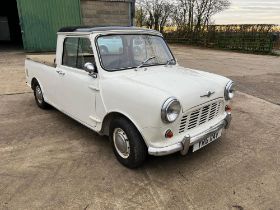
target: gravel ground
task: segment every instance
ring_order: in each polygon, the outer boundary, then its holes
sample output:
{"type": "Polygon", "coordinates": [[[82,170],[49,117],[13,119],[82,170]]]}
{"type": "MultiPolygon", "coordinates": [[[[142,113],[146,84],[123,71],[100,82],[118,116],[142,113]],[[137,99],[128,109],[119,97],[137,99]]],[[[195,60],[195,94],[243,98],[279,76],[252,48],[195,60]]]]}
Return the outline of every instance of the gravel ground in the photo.
{"type": "MultiPolygon", "coordinates": [[[[268,101],[277,105],[280,105],[280,73],[272,73],[268,73],[268,74],[249,76],[243,76],[239,77],[237,76],[231,77],[235,82],[236,80],[238,90],[263,99],[268,101]]],[[[279,72],[280,72],[280,64],[279,66],[279,72]]]]}
{"type": "Polygon", "coordinates": [[[234,119],[231,127],[222,138],[197,152],[183,157],[178,154],[162,157],[150,157],[142,168],[131,170],[125,168],[117,162],[111,149],[107,138],[100,136],[68,117],[54,109],[43,111],[37,108],[30,90],[24,85],[24,53],[19,51],[13,52],[0,52],[0,158],[0,209],[136,209],[147,209],[152,207],[158,209],[269,209],[278,210],[280,205],[280,146],[279,142],[280,130],[280,106],[276,105],[279,101],[279,73],[280,57],[252,55],[201,49],[175,45],[171,47],[182,66],[218,73],[235,79],[238,83],[239,91],[232,105],[234,119]]]}

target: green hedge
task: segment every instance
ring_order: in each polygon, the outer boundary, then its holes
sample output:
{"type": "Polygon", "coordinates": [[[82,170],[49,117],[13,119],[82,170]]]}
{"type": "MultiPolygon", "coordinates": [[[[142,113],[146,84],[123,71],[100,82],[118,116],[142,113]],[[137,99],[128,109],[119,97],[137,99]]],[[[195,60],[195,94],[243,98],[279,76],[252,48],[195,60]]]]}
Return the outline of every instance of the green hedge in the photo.
{"type": "Polygon", "coordinates": [[[182,36],[182,34],[179,36],[175,34],[165,34],[166,40],[170,43],[179,43],[193,45],[216,48],[243,51],[257,53],[263,53],[267,54],[272,53],[273,47],[273,39],[272,34],[268,33],[257,33],[247,32],[243,33],[237,32],[214,32],[216,33],[209,32],[199,36],[196,35],[182,36]]]}

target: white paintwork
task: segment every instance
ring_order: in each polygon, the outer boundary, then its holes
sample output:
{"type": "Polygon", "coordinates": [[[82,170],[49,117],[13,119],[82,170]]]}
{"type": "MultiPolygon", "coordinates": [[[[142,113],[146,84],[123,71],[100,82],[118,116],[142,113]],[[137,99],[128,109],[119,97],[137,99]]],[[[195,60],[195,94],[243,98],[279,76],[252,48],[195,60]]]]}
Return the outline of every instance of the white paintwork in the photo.
{"type": "MultiPolygon", "coordinates": [[[[63,42],[65,38],[71,36],[88,37],[91,41],[94,54],[98,55],[95,43],[95,37],[102,34],[115,33],[130,33],[130,31],[101,31],[103,32],[85,33],[58,33],[56,60],[56,68],[35,62],[31,60],[27,59],[25,63],[27,84],[31,86],[31,82],[34,77],[38,80],[44,95],[45,101],[93,130],[102,133],[102,127],[103,121],[106,115],[113,112],[121,113],[131,120],[142,135],[148,147],[166,147],[181,142],[185,135],[189,135],[193,136],[206,130],[218,123],[225,118],[226,113],[223,113],[215,119],[200,126],[186,133],[178,133],[181,117],[195,107],[215,99],[223,100],[223,106],[229,104],[224,98],[224,90],[226,85],[230,80],[224,77],[213,74],[195,70],[183,68],[177,64],[176,66],[158,66],[143,68],[137,71],[131,70],[112,72],[108,72],[101,68],[99,59],[96,59],[98,74],[97,78],[90,77],[86,71],[67,67],[61,65],[63,46],[63,42]],[[163,103],[171,96],[177,97],[183,107],[179,117],[174,123],[166,124],[162,122],[160,113],[163,103]],[[174,133],[173,139],[166,139],[164,135],[167,129],[171,129],[174,133]],[[206,94],[209,90],[216,93],[209,97],[199,97],[206,94]],[[57,74],[58,71],[63,74],[57,74]]],[[[140,34],[144,32],[142,31],[133,31],[133,34],[138,33],[140,34]]],[[[159,35],[157,32],[149,33],[159,35]]]]}

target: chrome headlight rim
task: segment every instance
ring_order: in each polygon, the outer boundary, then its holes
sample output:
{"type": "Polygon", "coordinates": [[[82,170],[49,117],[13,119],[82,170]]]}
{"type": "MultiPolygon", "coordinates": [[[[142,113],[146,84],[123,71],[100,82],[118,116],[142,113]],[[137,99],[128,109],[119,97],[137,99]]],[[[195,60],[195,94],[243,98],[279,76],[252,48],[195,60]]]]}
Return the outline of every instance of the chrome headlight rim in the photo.
{"type": "Polygon", "coordinates": [[[171,97],[167,99],[162,106],[161,111],[161,118],[164,123],[171,123],[175,122],[178,118],[180,114],[182,108],[180,103],[178,99],[174,97],[171,97]],[[170,119],[168,115],[168,111],[171,106],[173,106],[174,105],[179,105],[179,108],[177,113],[175,114],[177,115],[174,119],[170,119]]]}
{"type": "Polygon", "coordinates": [[[231,82],[228,82],[225,88],[225,92],[224,94],[225,100],[232,100],[234,98],[235,88],[235,83],[233,81],[229,81],[231,82]]]}

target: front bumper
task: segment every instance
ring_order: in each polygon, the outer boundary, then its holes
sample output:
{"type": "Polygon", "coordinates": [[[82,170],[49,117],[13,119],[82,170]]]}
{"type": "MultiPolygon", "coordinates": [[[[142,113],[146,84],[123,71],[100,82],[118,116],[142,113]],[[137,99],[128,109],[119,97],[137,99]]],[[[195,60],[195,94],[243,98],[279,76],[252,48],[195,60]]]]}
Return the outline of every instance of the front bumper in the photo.
{"type": "Polygon", "coordinates": [[[151,155],[158,156],[162,156],[171,154],[180,151],[182,155],[184,155],[188,153],[189,147],[207,138],[215,133],[221,129],[226,129],[230,126],[231,120],[232,118],[230,113],[228,113],[224,119],[215,125],[204,131],[194,136],[192,136],[188,135],[184,137],[182,141],[177,143],[170,146],[158,148],[159,147],[149,147],[147,152],[151,155]]]}

